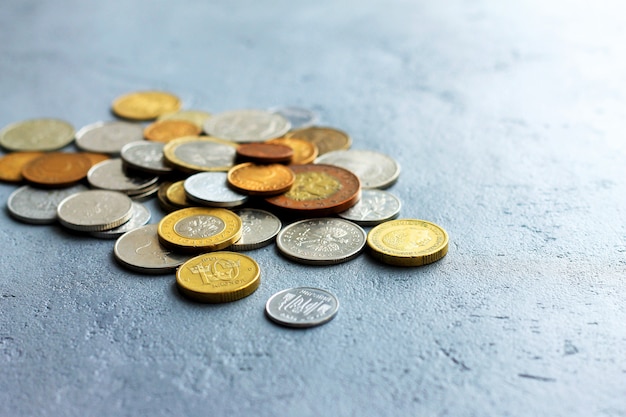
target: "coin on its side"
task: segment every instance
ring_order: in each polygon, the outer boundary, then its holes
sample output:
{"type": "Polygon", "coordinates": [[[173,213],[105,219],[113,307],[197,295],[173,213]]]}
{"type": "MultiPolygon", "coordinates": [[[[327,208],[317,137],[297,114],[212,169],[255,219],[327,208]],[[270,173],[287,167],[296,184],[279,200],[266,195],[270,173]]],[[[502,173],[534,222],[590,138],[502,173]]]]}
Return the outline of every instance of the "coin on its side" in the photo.
{"type": "Polygon", "coordinates": [[[165,160],[171,165],[185,172],[190,173],[218,171],[228,171],[235,163],[237,145],[235,143],[215,138],[192,136],[176,139],[171,141],[166,144],[163,150],[165,160]]]}
{"type": "Polygon", "coordinates": [[[79,153],[53,152],[44,154],[44,155],[31,161],[23,167],[22,174],[27,181],[41,186],[50,187],[62,187],[74,184],[86,177],[89,170],[92,166],[91,160],[83,154],[79,153]]]}
{"type": "Polygon", "coordinates": [[[165,164],[163,153],[164,144],[163,143],[140,140],[126,144],[121,150],[120,155],[124,164],[133,169],[147,173],[156,175],[169,174],[174,170],[171,167],[165,164]]]}
{"type": "Polygon", "coordinates": [[[298,129],[308,127],[316,123],[319,118],[318,114],[311,110],[306,108],[291,106],[283,106],[281,107],[273,107],[268,110],[272,112],[280,115],[289,121],[292,129],[298,129]]]}
{"type": "Polygon", "coordinates": [[[332,151],[349,149],[352,143],[352,139],[347,133],[335,128],[316,126],[290,131],[286,136],[288,138],[296,138],[305,140],[316,145],[320,155],[322,155],[332,151]]]}
{"type": "Polygon", "coordinates": [[[67,197],[59,203],[57,210],[58,219],[63,226],[78,231],[100,231],[117,227],[129,220],[132,215],[132,200],[127,196],[119,192],[106,190],[87,190],[67,197]]]}
{"type": "Polygon", "coordinates": [[[290,189],[295,180],[295,174],[289,167],[279,164],[271,164],[263,165],[247,162],[235,166],[229,170],[227,176],[228,184],[234,189],[245,194],[259,196],[270,196],[284,193],[290,189]]]}
{"type": "Polygon", "coordinates": [[[42,118],[38,119],[31,119],[18,122],[8,125],[0,131],[0,146],[11,151],[51,151],[60,149],[69,144],[74,140],[75,131],[73,126],[67,122],[59,119],[47,118],[42,118]]]}
{"type": "Polygon", "coordinates": [[[282,138],[278,138],[265,142],[271,144],[275,144],[288,146],[293,149],[294,154],[291,161],[291,164],[296,165],[300,165],[312,163],[318,155],[318,149],[316,145],[308,141],[296,138],[288,138],[284,137],[282,138]]]}
{"type": "Polygon", "coordinates": [[[398,219],[383,223],[375,227],[368,233],[367,241],[372,257],[388,264],[400,266],[418,266],[428,264],[439,260],[447,254],[449,238],[447,232],[441,227],[431,222],[417,219],[398,219]]]}
{"type": "Polygon", "coordinates": [[[392,185],[397,179],[400,173],[400,166],[395,160],[388,156],[379,152],[368,150],[340,150],[327,153],[317,158],[315,163],[319,163],[339,166],[349,170],[359,177],[363,188],[386,188],[392,185]]]}
{"type": "Polygon", "coordinates": [[[154,119],[163,114],[178,111],[182,105],[180,99],[176,96],[170,93],[159,91],[139,91],[126,94],[116,98],[112,104],[112,110],[115,115],[125,119],[141,121],[150,120],[154,119]]]}
{"type": "Polygon", "coordinates": [[[294,153],[293,149],[290,147],[285,145],[265,143],[250,143],[248,144],[242,144],[237,147],[237,157],[245,161],[260,163],[287,163],[292,160],[294,153]]]}
{"type": "Polygon", "coordinates": [[[189,136],[195,136],[201,133],[201,128],[191,122],[182,120],[160,120],[162,121],[157,121],[147,126],[143,131],[144,137],[148,140],[157,142],[166,143],[178,138],[189,136]]]}
{"type": "Polygon", "coordinates": [[[202,129],[204,122],[212,115],[206,111],[196,110],[179,110],[179,111],[163,114],[158,117],[157,120],[181,120],[190,122],[202,129]]]}
{"type": "Polygon", "coordinates": [[[273,242],[276,236],[281,229],[282,225],[280,219],[273,214],[264,210],[250,208],[246,208],[235,211],[242,221],[242,237],[227,249],[237,251],[242,251],[251,250],[263,247],[273,242]]]}
{"type": "Polygon", "coordinates": [[[8,197],[7,208],[10,215],[15,218],[26,223],[35,224],[47,224],[54,223],[57,219],[57,208],[60,202],[67,197],[77,193],[88,189],[84,186],[80,184],[74,186],[60,189],[46,189],[36,188],[26,185],[21,187],[16,190],[8,197]]]}
{"type": "Polygon", "coordinates": [[[395,195],[387,191],[376,189],[367,189],[362,191],[361,198],[354,206],[343,212],[338,213],[338,216],[356,223],[362,226],[374,226],[383,222],[396,218],[400,214],[401,202],[395,195]]]}
{"type": "Polygon", "coordinates": [[[36,151],[28,152],[15,152],[4,155],[0,158],[0,180],[2,181],[15,183],[20,182],[24,179],[22,173],[23,167],[32,160],[44,155],[44,153],[36,151]]]}
{"type": "Polygon", "coordinates": [[[111,229],[100,231],[95,231],[89,232],[92,236],[105,239],[116,239],[125,233],[147,224],[151,217],[151,211],[144,205],[133,200],[132,207],[132,213],[130,219],[122,225],[111,229]]]}
{"type": "Polygon", "coordinates": [[[123,146],[133,141],[143,140],[143,130],[140,124],[119,121],[111,121],[107,122],[99,122],[88,125],[80,129],[76,134],[76,146],[80,149],[89,152],[109,154],[119,154],[123,146]]]}
{"type": "Polygon", "coordinates": [[[227,174],[223,172],[202,172],[189,176],[184,182],[184,191],[189,200],[203,206],[229,208],[241,206],[248,200],[248,196],[231,189],[228,187],[227,174]]]}
{"type": "Polygon", "coordinates": [[[267,302],[265,307],[265,311],[268,318],[278,324],[289,327],[302,328],[307,328],[323,324],[333,319],[338,311],[339,305],[338,299],[330,292],[318,288],[306,287],[299,287],[284,290],[272,295],[267,302]]]}
{"type": "Polygon", "coordinates": [[[261,142],[282,136],[290,129],[290,125],[289,121],[279,114],[261,110],[248,109],[223,112],[214,115],[204,123],[204,131],[211,136],[240,143],[257,142],[261,142]]]}

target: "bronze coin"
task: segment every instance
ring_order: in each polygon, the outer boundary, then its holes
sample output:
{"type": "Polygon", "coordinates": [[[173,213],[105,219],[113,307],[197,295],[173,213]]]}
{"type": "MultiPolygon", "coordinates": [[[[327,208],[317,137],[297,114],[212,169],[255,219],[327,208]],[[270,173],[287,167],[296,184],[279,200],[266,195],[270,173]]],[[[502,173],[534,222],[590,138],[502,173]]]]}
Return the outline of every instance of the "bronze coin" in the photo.
{"type": "Polygon", "coordinates": [[[23,167],[32,160],[44,155],[44,153],[36,151],[28,152],[15,152],[4,155],[0,159],[0,180],[8,182],[19,182],[23,180],[22,171],[23,167]]]}
{"type": "Polygon", "coordinates": [[[243,160],[258,163],[288,163],[292,160],[294,153],[293,149],[287,145],[264,143],[249,143],[239,145],[237,149],[237,157],[243,160]]]}
{"type": "Polygon", "coordinates": [[[264,165],[247,162],[235,166],[228,171],[227,178],[230,187],[244,194],[262,196],[270,196],[284,193],[290,189],[295,180],[295,174],[289,167],[279,164],[264,164],[264,165]]]}
{"type": "Polygon", "coordinates": [[[202,131],[199,127],[191,122],[182,120],[163,120],[152,123],[144,129],[144,137],[148,140],[165,143],[175,139],[187,136],[197,136],[202,131]]]}
{"type": "Polygon", "coordinates": [[[54,187],[64,187],[75,183],[86,177],[88,171],[92,165],[91,160],[86,156],[80,153],[75,153],[53,152],[44,155],[33,160],[23,167],[22,174],[27,181],[41,186],[54,187]]]}
{"type": "Polygon", "coordinates": [[[284,194],[266,199],[269,204],[277,208],[284,209],[293,213],[316,217],[329,215],[344,211],[356,204],[360,198],[360,181],[353,173],[343,168],[330,165],[318,164],[309,164],[305,165],[295,165],[289,166],[297,176],[290,190],[284,194]]]}

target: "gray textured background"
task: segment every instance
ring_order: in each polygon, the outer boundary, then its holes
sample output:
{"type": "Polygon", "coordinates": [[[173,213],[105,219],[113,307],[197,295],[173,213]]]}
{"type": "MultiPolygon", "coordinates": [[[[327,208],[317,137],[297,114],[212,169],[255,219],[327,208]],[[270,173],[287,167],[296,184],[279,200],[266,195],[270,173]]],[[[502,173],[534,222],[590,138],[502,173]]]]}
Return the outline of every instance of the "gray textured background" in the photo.
{"type": "MultiPolygon", "coordinates": [[[[404,170],[392,191],[404,201],[402,216],[432,220],[448,230],[451,242],[448,256],[427,267],[402,269],[383,266],[364,255],[351,262],[331,267],[304,267],[281,258],[271,246],[250,253],[262,267],[262,285],[251,297],[226,305],[191,304],[176,293],[173,275],[146,277],[120,268],[112,258],[112,242],[69,234],[57,226],[29,226],[0,215],[0,415],[78,416],[101,415],[400,416],[431,415],[626,416],[625,208],[626,184],[626,38],[621,1],[578,1],[425,1],[294,2],[286,1],[61,1],[3,0],[0,16],[0,125],[41,115],[66,119],[78,127],[110,118],[109,105],[117,95],[140,89],[165,89],[181,96],[186,107],[212,111],[291,104],[318,110],[324,123],[351,133],[355,148],[379,150],[397,159],[404,170]],[[276,291],[301,284],[317,286],[333,291],[342,302],[339,314],[330,324],[304,332],[273,326],[263,315],[264,302],[276,291]]],[[[0,200],[4,202],[15,186],[0,184],[0,200]]],[[[153,222],[164,214],[152,202],[153,222]]]]}

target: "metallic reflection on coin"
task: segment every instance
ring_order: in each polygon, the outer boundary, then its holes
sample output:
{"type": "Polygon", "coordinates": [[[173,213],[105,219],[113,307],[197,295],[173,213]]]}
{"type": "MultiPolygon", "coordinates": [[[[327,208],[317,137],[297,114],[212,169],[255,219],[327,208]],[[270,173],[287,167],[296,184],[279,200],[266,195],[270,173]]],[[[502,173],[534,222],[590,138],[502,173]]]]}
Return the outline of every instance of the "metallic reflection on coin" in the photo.
{"type": "Polygon", "coordinates": [[[228,171],[235,163],[237,143],[214,138],[191,136],[193,137],[189,137],[176,139],[166,144],[163,150],[165,160],[170,164],[183,171],[191,173],[210,171],[228,171]]]}
{"type": "Polygon", "coordinates": [[[140,203],[133,201],[132,206],[132,214],[130,220],[120,226],[112,229],[101,231],[97,231],[89,232],[92,236],[100,238],[111,239],[117,238],[125,233],[147,224],[151,217],[150,211],[147,207],[140,203]]]}
{"type": "Polygon", "coordinates": [[[247,208],[234,211],[242,219],[242,236],[238,241],[228,248],[230,250],[239,251],[243,251],[255,249],[263,247],[273,242],[276,236],[281,229],[282,225],[280,219],[271,213],[259,209],[247,208]]]}
{"type": "Polygon", "coordinates": [[[279,114],[261,110],[248,109],[225,112],[213,115],[204,124],[204,131],[211,136],[240,143],[257,142],[261,142],[282,136],[290,129],[290,125],[289,121],[279,114]]]}
{"type": "Polygon", "coordinates": [[[92,167],[87,174],[88,181],[92,187],[102,189],[122,192],[130,195],[142,193],[149,187],[157,183],[159,177],[153,176],[129,176],[124,172],[122,160],[118,157],[100,162],[92,167]]]}
{"type": "Polygon", "coordinates": [[[118,121],[113,121],[109,122],[98,122],[81,128],[76,134],[76,146],[81,149],[88,152],[111,154],[119,154],[124,145],[139,140],[143,140],[143,129],[141,125],[134,123],[118,121]]]}
{"type": "Polygon", "coordinates": [[[387,155],[378,152],[367,150],[338,150],[319,156],[314,163],[318,164],[327,164],[341,167],[347,169],[355,174],[361,182],[362,188],[386,188],[392,185],[398,178],[400,171],[400,167],[396,161],[387,155]]]}
{"type": "Polygon", "coordinates": [[[276,323],[284,326],[298,328],[307,328],[323,324],[333,319],[338,311],[339,305],[338,299],[331,293],[322,289],[307,287],[299,287],[281,291],[273,295],[266,303],[265,310],[267,317],[276,323]]]}
{"type": "Polygon", "coordinates": [[[362,190],[360,201],[346,211],[338,213],[340,217],[354,222],[362,226],[374,226],[383,222],[393,219],[399,215],[401,207],[401,201],[394,195],[387,191],[375,189],[362,190]]]}
{"type": "Polygon", "coordinates": [[[195,202],[204,206],[229,208],[241,206],[247,201],[248,196],[232,190],[228,186],[227,177],[227,173],[223,172],[202,172],[190,176],[184,182],[184,187],[186,195],[190,200],[195,202]]]}
{"type": "Polygon", "coordinates": [[[35,188],[27,185],[21,187],[13,192],[9,197],[7,204],[7,208],[10,214],[18,220],[32,224],[47,224],[54,223],[57,219],[57,208],[59,203],[67,197],[82,191],[86,191],[87,187],[80,185],[76,185],[68,188],[58,189],[45,189],[35,188]]]}
{"type": "Polygon", "coordinates": [[[298,129],[308,127],[316,124],[319,118],[318,114],[311,110],[304,108],[292,106],[286,106],[282,107],[274,107],[269,109],[269,111],[280,115],[289,121],[291,125],[291,129],[298,129]]]}
{"type": "Polygon", "coordinates": [[[67,122],[59,119],[42,118],[40,119],[31,119],[18,122],[8,125],[0,131],[0,145],[4,148],[11,151],[50,151],[59,149],[71,143],[74,139],[75,130],[73,126],[67,122]]]}
{"type": "Polygon", "coordinates": [[[162,143],[143,140],[133,142],[129,143],[122,148],[120,154],[122,161],[130,167],[137,170],[157,175],[172,173],[173,169],[165,164],[163,152],[164,144],[162,143]]]}
{"type": "Polygon", "coordinates": [[[98,231],[110,229],[117,227],[129,220],[132,215],[132,200],[127,196],[121,193],[115,191],[101,190],[88,190],[71,195],[59,203],[57,210],[58,219],[63,226],[78,231],[98,231]]]}

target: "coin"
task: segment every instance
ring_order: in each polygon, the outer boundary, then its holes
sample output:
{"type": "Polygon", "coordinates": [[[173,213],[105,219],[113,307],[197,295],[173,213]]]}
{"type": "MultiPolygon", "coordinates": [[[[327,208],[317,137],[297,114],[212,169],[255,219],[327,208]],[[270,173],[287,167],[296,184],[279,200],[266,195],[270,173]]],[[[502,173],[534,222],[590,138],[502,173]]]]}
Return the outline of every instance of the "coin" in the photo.
{"type": "Polygon", "coordinates": [[[367,150],[340,150],[327,153],[317,158],[316,163],[320,163],[338,166],[349,170],[359,177],[363,188],[386,188],[392,185],[398,178],[400,171],[400,167],[396,161],[388,156],[379,152],[367,150]]]}
{"type": "Polygon", "coordinates": [[[144,130],[144,137],[148,140],[157,142],[166,143],[178,138],[189,136],[195,136],[201,133],[201,128],[191,122],[182,120],[163,120],[161,121],[157,121],[147,126],[144,130]]]}
{"type": "Polygon", "coordinates": [[[313,126],[307,128],[294,130],[285,135],[288,138],[296,138],[305,140],[316,145],[320,155],[322,155],[332,151],[349,149],[351,145],[352,141],[350,137],[347,133],[335,128],[327,127],[313,126]]]}
{"type": "Polygon", "coordinates": [[[85,155],[78,153],[51,152],[32,160],[23,167],[22,174],[26,180],[34,184],[47,187],[62,187],[74,184],[86,177],[87,173],[92,165],[90,159],[85,155]]]}
{"type": "Polygon", "coordinates": [[[69,144],[73,141],[75,131],[73,126],[67,122],[59,119],[42,118],[40,119],[33,119],[17,122],[9,125],[0,131],[0,145],[6,149],[12,151],[51,151],[60,149],[69,144]]]}
{"type": "Polygon", "coordinates": [[[308,164],[314,161],[318,154],[318,150],[315,144],[298,138],[278,138],[265,142],[271,144],[276,144],[288,146],[293,149],[294,154],[291,161],[291,164],[298,165],[308,164]]]}
{"type": "Polygon", "coordinates": [[[184,185],[185,180],[181,180],[173,183],[165,190],[165,195],[169,204],[179,209],[189,207],[193,205],[187,197],[185,190],[184,185]]]}
{"type": "Polygon", "coordinates": [[[112,107],[113,113],[119,117],[126,119],[141,121],[154,119],[163,114],[178,111],[181,106],[181,102],[179,98],[172,94],[166,92],[156,91],[139,91],[123,95],[114,100],[112,107]]]}
{"type": "Polygon", "coordinates": [[[339,303],[336,297],[331,293],[321,289],[309,287],[300,287],[283,290],[270,297],[265,306],[265,311],[268,318],[278,324],[290,327],[301,328],[308,328],[326,323],[336,316],[339,307],[339,303]]]}
{"type": "Polygon", "coordinates": [[[215,114],[204,123],[204,131],[211,136],[240,143],[255,142],[261,142],[282,136],[290,129],[290,122],[281,115],[261,110],[236,110],[215,114]]]}
{"type": "Polygon", "coordinates": [[[179,110],[179,111],[163,114],[158,117],[157,120],[181,120],[190,122],[202,129],[204,122],[212,115],[209,113],[204,111],[198,110],[179,110]]]}
{"type": "Polygon", "coordinates": [[[33,152],[15,152],[4,155],[0,158],[0,180],[7,182],[20,182],[24,179],[22,173],[21,173],[24,166],[29,162],[43,155],[43,152],[31,151],[33,152]]]}
{"type": "Polygon", "coordinates": [[[179,267],[176,273],[176,281],[178,288],[183,295],[200,302],[217,303],[230,302],[241,299],[253,293],[260,284],[260,267],[254,259],[240,253],[224,251],[220,251],[197,256],[189,260],[179,267]]]}
{"type": "Polygon", "coordinates": [[[392,219],[399,215],[401,204],[400,200],[394,195],[387,191],[375,189],[362,190],[360,201],[344,212],[337,213],[340,217],[354,222],[362,226],[373,226],[392,219]]]}
{"type": "Polygon", "coordinates": [[[283,107],[275,107],[268,110],[272,112],[278,114],[282,116],[289,121],[292,129],[298,129],[311,126],[316,123],[318,119],[318,115],[311,110],[304,108],[292,106],[287,106],[283,107]]]}
{"type": "Polygon", "coordinates": [[[387,264],[402,266],[419,266],[434,262],[444,257],[448,250],[448,236],[445,230],[436,224],[424,220],[412,219],[398,219],[383,223],[375,227],[368,233],[367,242],[373,257],[387,264]]]}
{"type": "Polygon", "coordinates": [[[248,200],[248,196],[233,190],[228,187],[227,178],[227,174],[223,172],[203,172],[189,176],[184,182],[184,190],[188,199],[198,204],[205,206],[230,208],[240,206],[248,200]]]}
{"type": "Polygon", "coordinates": [[[90,152],[118,155],[123,146],[134,141],[143,140],[143,128],[138,124],[120,121],[110,121],[108,122],[99,122],[88,125],[80,129],[76,134],[76,145],[79,149],[90,152]]]}
{"type": "Polygon", "coordinates": [[[95,164],[96,164],[105,160],[107,160],[111,158],[106,154],[97,153],[89,152],[81,152],[79,153],[85,156],[90,160],[92,168],[95,164]]]}
{"type": "Polygon", "coordinates": [[[317,218],[298,221],[283,228],[276,238],[277,247],[284,256],[297,262],[314,265],[327,265],[336,264],[348,261],[358,256],[366,244],[366,233],[361,227],[349,221],[335,218],[317,218]]]}
{"type": "MultiPolygon", "coordinates": [[[[167,212],[171,212],[181,208],[189,207],[188,206],[180,207],[171,202],[167,196],[167,192],[173,183],[169,182],[165,182],[159,185],[157,194],[157,198],[160,206],[163,210],[167,212]]],[[[183,193],[184,195],[184,189],[182,186],[183,193]]]]}
{"type": "Polygon", "coordinates": [[[164,143],[141,140],[129,143],[122,148],[120,154],[123,163],[132,168],[143,172],[157,175],[168,174],[174,170],[171,167],[165,164],[163,153],[164,143]]]}
{"type": "Polygon", "coordinates": [[[191,207],[172,212],[164,217],[158,224],[159,241],[165,246],[185,252],[216,251],[228,247],[241,237],[242,229],[242,220],[230,210],[218,208],[191,207]]]}
{"type": "Polygon", "coordinates": [[[89,233],[95,237],[109,239],[117,238],[125,233],[147,224],[151,217],[150,211],[147,207],[140,203],[133,201],[132,206],[132,213],[130,219],[122,225],[111,229],[100,231],[93,231],[89,233]]]}
{"type": "Polygon", "coordinates": [[[126,173],[123,168],[123,164],[121,158],[113,158],[99,163],[93,166],[89,171],[87,175],[88,181],[92,187],[102,189],[122,192],[130,195],[139,194],[145,191],[149,187],[157,183],[159,177],[153,176],[141,176],[135,175],[131,176],[126,173]]]}
{"type": "Polygon", "coordinates": [[[235,166],[229,170],[227,176],[228,184],[234,189],[245,194],[259,196],[268,196],[281,194],[289,190],[295,181],[295,174],[290,168],[284,165],[278,164],[259,165],[253,163],[247,162],[235,166]]]}
{"type": "Polygon", "coordinates": [[[260,248],[272,243],[282,226],[280,219],[271,213],[263,210],[251,208],[246,208],[235,211],[242,221],[242,237],[227,249],[237,251],[245,251],[260,248]]]}
{"type": "Polygon", "coordinates": [[[23,186],[14,191],[8,198],[7,207],[9,214],[18,220],[32,224],[47,224],[54,223],[57,219],[57,208],[60,202],[67,197],[76,193],[87,190],[85,186],[79,184],[71,187],[59,189],[45,189],[35,188],[28,185],[23,186]]]}
{"type": "Polygon", "coordinates": [[[351,172],[342,168],[328,165],[312,165],[294,165],[290,166],[296,175],[295,183],[287,193],[280,195],[266,198],[266,202],[277,208],[286,210],[294,214],[305,215],[309,217],[321,217],[344,211],[356,204],[360,197],[360,184],[358,178],[351,172]]]}
{"type": "Polygon", "coordinates": [[[99,231],[113,228],[119,226],[129,220],[132,214],[132,200],[127,196],[119,192],[106,190],[88,190],[71,195],[60,202],[57,208],[58,219],[63,226],[74,230],[83,231],[99,231]]]}
{"type": "Polygon", "coordinates": [[[294,153],[293,149],[286,145],[266,143],[251,143],[247,144],[242,144],[237,147],[237,157],[242,160],[259,163],[287,163],[292,160],[294,153]]]}
{"type": "Polygon", "coordinates": [[[130,269],[143,273],[159,274],[171,272],[181,265],[190,258],[190,255],[177,254],[164,247],[159,243],[156,224],[149,224],[127,232],[118,238],[114,247],[114,254],[116,259],[124,266],[130,269]]]}
{"type": "Polygon", "coordinates": [[[235,143],[214,138],[193,136],[189,137],[176,139],[166,144],[163,150],[165,159],[168,163],[185,172],[190,173],[216,171],[227,171],[235,164],[236,150],[237,145],[235,143]]]}

